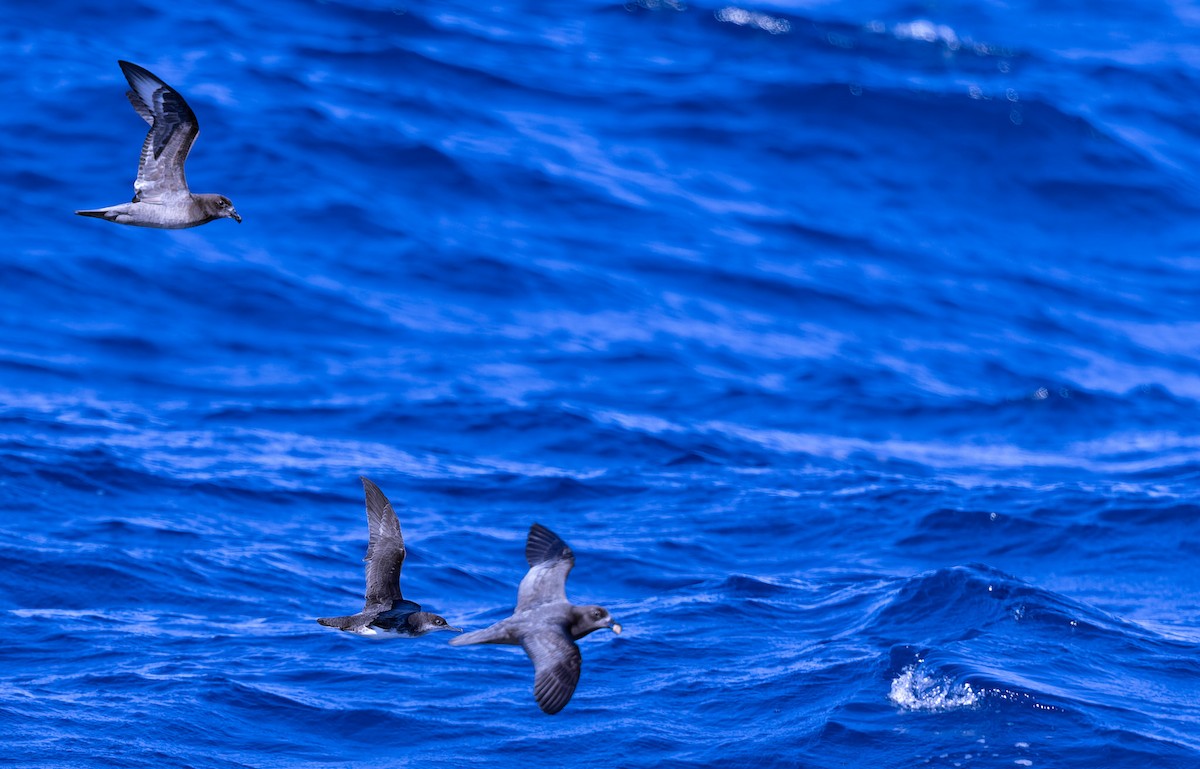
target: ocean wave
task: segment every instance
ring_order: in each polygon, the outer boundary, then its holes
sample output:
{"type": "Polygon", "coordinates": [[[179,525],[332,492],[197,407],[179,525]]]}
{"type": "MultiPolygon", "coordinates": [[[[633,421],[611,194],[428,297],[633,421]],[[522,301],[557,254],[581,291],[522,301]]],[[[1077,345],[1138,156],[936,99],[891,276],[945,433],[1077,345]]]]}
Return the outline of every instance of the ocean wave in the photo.
{"type": "Polygon", "coordinates": [[[7,200],[0,303],[0,612],[7,643],[0,695],[10,759],[27,766],[325,766],[368,755],[379,763],[714,765],[1191,766],[1199,754],[1196,579],[1197,379],[1194,309],[1196,169],[1190,12],[1175,6],[917,9],[893,3],[663,2],[401,6],[385,0],[181,7],[137,1],[76,16],[18,4],[8,10],[7,200]],[[405,595],[473,630],[507,615],[524,572],[523,538],[534,520],[558,531],[576,554],[567,595],[606,606],[628,630],[580,639],[583,673],[569,707],[549,719],[532,702],[533,669],[521,648],[451,649],[443,639],[357,639],[313,621],[361,605],[366,538],[359,474],[378,479],[394,502],[406,536],[405,595]],[[194,187],[228,193],[246,219],[175,232],[125,228],[72,215],[74,209],[127,199],[145,126],[128,107],[117,58],[143,63],[185,94],[204,128],[187,167],[194,187]]]}

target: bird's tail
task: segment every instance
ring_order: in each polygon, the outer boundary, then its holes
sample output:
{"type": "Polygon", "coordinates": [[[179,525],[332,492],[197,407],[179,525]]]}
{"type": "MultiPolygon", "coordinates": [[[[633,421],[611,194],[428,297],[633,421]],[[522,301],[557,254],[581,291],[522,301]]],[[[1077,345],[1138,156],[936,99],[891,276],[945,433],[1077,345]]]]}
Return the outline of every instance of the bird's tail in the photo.
{"type": "Polygon", "coordinates": [[[456,646],[491,643],[496,644],[516,644],[520,642],[510,634],[504,622],[500,622],[489,627],[451,638],[449,643],[456,646]]]}
{"type": "Polygon", "coordinates": [[[100,209],[98,210],[80,210],[74,211],[78,215],[103,219],[107,218],[107,209],[100,209]]]}
{"type": "Polygon", "coordinates": [[[322,625],[342,629],[346,629],[353,618],[352,616],[341,616],[339,617],[333,617],[317,618],[317,622],[322,625]]]}

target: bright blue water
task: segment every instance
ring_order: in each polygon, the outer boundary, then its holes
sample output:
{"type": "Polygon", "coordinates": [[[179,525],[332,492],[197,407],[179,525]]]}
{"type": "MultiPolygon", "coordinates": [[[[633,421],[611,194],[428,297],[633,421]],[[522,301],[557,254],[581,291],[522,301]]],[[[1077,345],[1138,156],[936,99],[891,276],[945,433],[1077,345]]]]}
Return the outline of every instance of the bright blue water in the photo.
{"type": "Polygon", "coordinates": [[[49,0],[6,8],[0,186],[5,204],[0,293],[0,715],[5,761],[28,767],[434,766],[1179,767],[1200,765],[1200,518],[1199,103],[1200,6],[1186,2],[688,4],[596,2],[407,5],[299,2],[69,4],[49,0]],[[531,668],[519,648],[449,648],[443,636],[372,641],[328,630],[312,619],[357,608],[366,532],[358,474],[374,477],[397,504],[409,547],[405,593],[467,628],[481,628],[512,608],[530,522],[553,527],[578,554],[569,595],[608,606],[627,630],[583,639],[584,676],[571,704],[552,718],[533,705],[531,668]],[[71,213],[128,199],[144,125],[126,102],[118,57],[147,66],[186,95],[203,126],[188,169],[193,189],[228,194],[246,219],[176,233],[119,227],[71,213]]]}

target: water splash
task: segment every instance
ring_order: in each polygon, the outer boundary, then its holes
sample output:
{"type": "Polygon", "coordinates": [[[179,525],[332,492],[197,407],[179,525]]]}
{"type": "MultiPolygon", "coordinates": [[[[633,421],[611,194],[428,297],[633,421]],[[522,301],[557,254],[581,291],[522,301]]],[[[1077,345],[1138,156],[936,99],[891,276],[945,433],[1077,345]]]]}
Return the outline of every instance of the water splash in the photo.
{"type": "Polygon", "coordinates": [[[955,685],[949,678],[942,676],[932,676],[920,669],[918,665],[910,665],[903,669],[892,682],[888,698],[894,703],[907,710],[918,711],[942,711],[975,706],[981,701],[981,694],[975,691],[969,682],[955,685]]]}

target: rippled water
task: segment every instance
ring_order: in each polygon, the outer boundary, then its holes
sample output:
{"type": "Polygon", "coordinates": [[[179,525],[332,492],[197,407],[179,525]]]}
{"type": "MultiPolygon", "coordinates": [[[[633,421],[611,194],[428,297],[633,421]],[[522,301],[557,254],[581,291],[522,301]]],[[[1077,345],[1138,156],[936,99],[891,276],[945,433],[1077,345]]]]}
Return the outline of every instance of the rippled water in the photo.
{"type": "Polygon", "coordinates": [[[273,1],[191,5],[136,2],[120,5],[29,4],[7,10],[1,183],[8,203],[0,285],[0,663],[0,716],[9,760],[21,766],[225,766],[436,765],[1188,767],[1200,764],[1200,504],[1200,358],[1197,106],[1200,7],[1186,2],[1011,4],[856,2],[725,6],[666,2],[472,5],[273,1]],[[404,594],[471,630],[506,616],[524,571],[523,536],[535,520],[559,532],[577,554],[568,595],[607,606],[627,630],[584,638],[582,683],[565,711],[548,718],[532,702],[532,667],[517,647],[450,648],[442,637],[370,640],[321,628],[313,619],[357,608],[366,536],[358,474],[372,476],[396,504],[407,542],[404,594]],[[188,168],[192,189],[228,194],[246,220],[175,232],[122,228],[71,213],[128,199],[144,125],[127,104],[117,58],[143,64],[185,94],[203,127],[188,168]]]}

